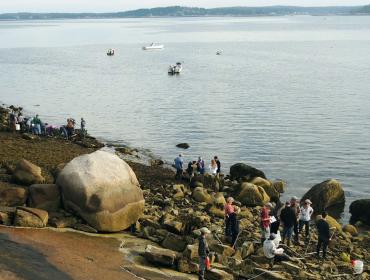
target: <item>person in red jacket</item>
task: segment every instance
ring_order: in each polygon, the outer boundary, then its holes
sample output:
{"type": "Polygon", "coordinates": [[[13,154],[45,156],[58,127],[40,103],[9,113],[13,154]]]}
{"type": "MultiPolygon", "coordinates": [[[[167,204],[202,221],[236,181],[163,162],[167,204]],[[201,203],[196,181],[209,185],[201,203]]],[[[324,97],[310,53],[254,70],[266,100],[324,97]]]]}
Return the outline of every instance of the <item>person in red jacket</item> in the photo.
{"type": "Polygon", "coordinates": [[[261,224],[260,222],[261,228],[261,243],[262,243],[267,239],[270,237],[270,223],[271,223],[269,214],[272,207],[272,203],[268,203],[264,205],[264,206],[261,210],[261,216],[260,214],[261,220],[261,224]]]}

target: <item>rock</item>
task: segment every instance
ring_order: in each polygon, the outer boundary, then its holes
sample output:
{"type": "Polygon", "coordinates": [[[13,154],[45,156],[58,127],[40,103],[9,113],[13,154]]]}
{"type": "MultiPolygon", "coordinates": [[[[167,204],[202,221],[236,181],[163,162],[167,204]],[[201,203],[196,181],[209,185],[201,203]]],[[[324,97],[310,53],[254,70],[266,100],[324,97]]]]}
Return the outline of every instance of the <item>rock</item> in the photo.
{"type": "Polygon", "coordinates": [[[153,166],[160,166],[164,164],[164,161],[160,159],[154,159],[150,160],[150,165],[153,166]]]}
{"type": "Polygon", "coordinates": [[[30,186],[29,191],[29,197],[28,204],[30,207],[42,209],[51,212],[56,211],[61,208],[61,200],[60,191],[58,186],[54,184],[35,184],[30,186]]]}
{"type": "Polygon", "coordinates": [[[192,195],[194,199],[198,202],[203,202],[212,203],[212,196],[208,193],[206,189],[201,187],[197,187],[193,190],[193,194],[192,195]]]}
{"type": "Polygon", "coordinates": [[[159,248],[151,245],[147,245],[144,255],[146,260],[151,263],[164,266],[173,266],[175,262],[176,257],[176,253],[173,251],[166,249],[159,248]]]}
{"type": "Polygon", "coordinates": [[[234,279],[233,275],[226,272],[222,270],[214,268],[209,269],[211,270],[206,270],[205,275],[205,279],[210,280],[232,280],[234,279]]]}
{"type": "Polygon", "coordinates": [[[353,236],[357,236],[358,235],[358,231],[356,227],[352,225],[346,225],[343,227],[343,231],[347,233],[350,233],[352,237],[353,236]]]}
{"type": "Polygon", "coordinates": [[[350,204],[349,210],[351,214],[351,219],[349,223],[354,224],[359,221],[363,222],[365,224],[370,226],[370,199],[362,199],[354,201],[350,204]]]}
{"type": "Polygon", "coordinates": [[[235,252],[235,250],[231,247],[226,245],[215,243],[208,245],[210,246],[210,250],[214,252],[223,256],[224,257],[228,257],[232,256],[235,252]]]}
{"type": "Polygon", "coordinates": [[[280,195],[280,194],[275,188],[271,182],[267,180],[260,177],[256,177],[250,182],[253,184],[257,186],[262,187],[270,198],[271,201],[275,202],[279,201],[280,195]]]}
{"type": "Polygon", "coordinates": [[[285,182],[281,180],[278,180],[272,183],[272,184],[275,190],[279,193],[283,193],[285,192],[286,184],[285,182]]]}
{"type": "Polygon", "coordinates": [[[241,190],[237,198],[241,203],[247,206],[262,206],[271,200],[263,188],[249,183],[242,183],[241,188],[241,190]]]}
{"type": "Polygon", "coordinates": [[[239,218],[242,219],[244,218],[249,220],[250,221],[254,221],[254,216],[249,209],[245,208],[242,208],[239,214],[238,215],[239,218]]]}
{"type": "Polygon", "coordinates": [[[36,136],[36,135],[28,133],[23,133],[22,136],[23,139],[28,140],[35,140],[39,138],[36,136]]]}
{"type": "Polygon", "coordinates": [[[264,179],[266,179],[266,178],[265,174],[261,171],[251,166],[247,165],[243,163],[239,163],[232,165],[230,168],[230,176],[232,180],[239,179],[240,179],[244,177],[249,177],[247,178],[252,179],[256,177],[260,177],[264,179]]]}
{"type": "Polygon", "coordinates": [[[25,204],[27,197],[27,192],[25,188],[19,187],[6,187],[8,188],[0,189],[0,206],[8,206],[12,207],[17,206],[22,206],[25,204]]]}
{"type": "Polygon", "coordinates": [[[213,204],[218,207],[224,207],[224,206],[226,203],[225,197],[224,197],[223,193],[219,192],[220,193],[216,193],[213,197],[213,204]]]}
{"type": "Polygon", "coordinates": [[[39,209],[24,207],[18,207],[16,210],[15,216],[14,223],[15,226],[28,227],[32,227],[41,228],[46,226],[48,221],[48,214],[46,211],[39,209]]]}
{"type": "Polygon", "coordinates": [[[170,232],[178,234],[182,233],[183,225],[180,221],[176,220],[175,216],[164,220],[163,223],[164,228],[170,232]]]}
{"type": "Polygon", "coordinates": [[[199,265],[198,264],[191,261],[187,259],[183,258],[180,258],[177,264],[177,268],[179,272],[186,273],[191,273],[195,274],[198,273],[199,269],[199,265]]]}
{"type": "Polygon", "coordinates": [[[283,272],[278,272],[266,270],[265,269],[255,268],[254,271],[254,273],[258,275],[264,273],[261,277],[256,279],[276,280],[287,280],[294,279],[291,277],[287,277],[287,275],[282,273],[283,272]]]}
{"type": "Polygon", "coordinates": [[[78,223],[76,218],[74,217],[60,217],[58,218],[52,218],[50,221],[50,225],[57,228],[72,228],[78,223]]]}
{"type": "Polygon", "coordinates": [[[254,250],[254,246],[253,242],[245,241],[242,245],[241,251],[241,255],[242,259],[244,259],[248,257],[253,254],[255,249],[254,250]]]}
{"type": "Polygon", "coordinates": [[[12,224],[12,219],[8,213],[2,212],[0,210],[0,224],[7,226],[11,226],[12,224]]]}
{"type": "Polygon", "coordinates": [[[302,197],[301,201],[308,199],[312,200],[313,205],[312,206],[316,213],[320,213],[325,210],[333,206],[339,206],[343,207],[345,202],[344,192],[340,183],[336,179],[332,179],[323,182],[314,186],[302,197]]]}
{"type": "Polygon", "coordinates": [[[208,211],[208,213],[212,216],[218,217],[220,218],[224,218],[225,216],[225,211],[222,209],[218,208],[215,206],[211,206],[211,207],[208,211]]]}
{"type": "Polygon", "coordinates": [[[121,147],[114,149],[120,153],[128,155],[135,155],[137,154],[137,150],[136,149],[132,149],[128,147],[121,147]]]}
{"type": "Polygon", "coordinates": [[[191,146],[187,143],[180,143],[176,145],[176,147],[184,149],[187,149],[191,146]]]}
{"type": "Polygon", "coordinates": [[[17,165],[14,172],[13,177],[14,181],[22,185],[24,185],[28,186],[32,184],[36,184],[41,183],[45,180],[41,173],[42,173],[41,168],[28,161],[24,159],[22,159],[17,165]]]}
{"type": "MultiPolygon", "coordinates": [[[[330,228],[334,228],[339,231],[342,231],[342,226],[337,222],[335,218],[334,218],[329,215],[327,215],[326,220],[330,227],[330,228]]],[[[316,217],[316,221],[320,220],[322,217],[321,215],[317,215],[316,217]]]]}
{"type": "Polygon", "coordinates": [[[99,231],[110,232],[116,232],[126,229],[132,224],[136,222],[143,213],[145,201],[137,179],[135,174],[129,166],[121,159],[116,155],[102,151],[98,151],[90,154],[79,156],[68,163],[58,177],[57,184],[61,189],[63,196],[64,205],[66,209],[76,213],[80,216],[90,225],[99,231]]]}
{"type": "Polygon", "coordinates": [[[184,257],[190,259],[188,260],[193,260],[197,258],[198,258],[198,245],[187,245],[185,251],[184,249],[183,255],[184,257]]]}
{"type": "Polygon", "coordinates": [[[163,239],[162,245],[164,248],[179,252],[180,252],[184,251],[187,245],[186,241],[180,236],[172,233],[168,233],[168,234],[164,240],[163,239]]]}
{"type": "Polygon", "coordinates": [[[85,224],[82,224],[78,223],[80,224],[75,224],[74,223],[73,228],[79,231],[90,233],[98,233],[98,231],[94,228],[90,226],[85,224]]]}

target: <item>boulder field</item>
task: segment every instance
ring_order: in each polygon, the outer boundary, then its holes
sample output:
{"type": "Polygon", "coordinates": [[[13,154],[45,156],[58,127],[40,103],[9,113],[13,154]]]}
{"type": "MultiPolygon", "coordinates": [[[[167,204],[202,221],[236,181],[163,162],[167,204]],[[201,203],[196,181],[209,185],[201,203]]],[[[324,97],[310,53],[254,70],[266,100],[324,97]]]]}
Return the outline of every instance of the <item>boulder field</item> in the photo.
{"type": "MultiPolygon", "coordinates": [[[[233,167],[233,176],[221,176],[217,178],[207,175],[199,175],[194,177],[190,184],[186,181],[173,181],[174,171],[155,165],[151,166],[130,163],[131,167],[115,154],[102,151],[98,151],[90,154],[79,156],[55,168],[54,177],[44,180],[45,170],[30,161],[21,160],[12,166],[0,162],[0,176],[8,181],[0,183],[0,223],[11,226],[30,227],[44,227],[49,226],[59,228],[69,227],[88,232],[115,232],[127,229],[131,224],[136,224],[136,235],[155,243],[148,246],[143,254],[150,265],[176,270],[188,274],[196,274],[198,270],[197,239],[200,233],[199,228],[206,226],[211,230],[208,240],[211,252],[212,269],[206,273],[206,279],[290,279],[368,279],[370,253],[368,249],[370,245],[370,232],[360,228],[369,221],[368,200],[362,200],[352,203],[350,209],[353,219],[353,224],[342,227],[332,216],[328,218],[329,223],[335,230],[326,261],[316,260],[313,254],[317,240],[316,228],[312,226],[310,242],[305,242],[302,237],[300,243],[285,248],[285,252],[296,260],[272,264],[263,255],[260,242],[259,215],[261,206],[267,202],[279,204],[280,196],[286,189],[286,184],[282,181],[270,181],[263,172],[250,166],[242,164],[233,167]],[[224,234],[223,204],[228,196],[233,196],[239,209],[240,232],[235,248],[230,247],[230,240],[224,234]],[[364,273],[354,278],[352,265],[342,254],[364,261],[364,273]],[[24,179],[20,180],[19,169],[24,179]]],[[[341,205],[345,199],[343,190],[339,182],[333,179],[313,186],[301,199],[308,198],[312,201],[316,216],[322,210],[341,205]]]]}

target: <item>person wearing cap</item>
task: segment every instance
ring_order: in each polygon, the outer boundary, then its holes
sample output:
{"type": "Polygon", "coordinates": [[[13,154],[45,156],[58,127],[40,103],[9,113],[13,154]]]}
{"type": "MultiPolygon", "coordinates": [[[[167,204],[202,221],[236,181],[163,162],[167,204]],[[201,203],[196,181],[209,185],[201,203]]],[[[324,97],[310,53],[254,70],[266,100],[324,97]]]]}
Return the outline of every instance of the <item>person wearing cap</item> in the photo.
{"type": "Polygon", "coordinates": [[[227,197],[227,202],[224,207],[225,215],[225,235],[231,237],[231,243],[233,246],[235,242],[239,232],[239,224],[237,218],[237,212],[235,206],[233,206],[234,199],[231,197],[227,197]]]}
{"type": "Polygon", "coordinates": [[[176,172],[175,179],[179,180],[180,179],[181,179],[183,172],[183,161],[182,154],[179,154],[179,156],[175,158],[174,162],[175,164],[176,172]]]}
{"type": "Polygon", "coordinates": [[[285,244],[285,240],[287,240],[287,245],[289,248],[291,240],[291,239],[296,218],[295,212],[293,208],[291,208],[290,201],[285,202],[285,206],[282,210],[280,216],[280,221],[282,222],[283,226],[282,239],[282,243],[285,244]]]}
{"type": "Polygon", "coordinates": [[[206,268],[206,259],[209,253],[209,248],[206,239],[207,234],[211,233],[210,232],[207,227],[204,227],[200,229],[201,234],[198,239],[199,243],[198,247],[199,263],[199,280],[203,280],[205,279],[204,276],[206,268]]]}
{"type": "Polygon", "coordinates": [[[323,258],[326,259],[326,254],[328,245],[330,240],[331,240],[330,235],[330,227],[327,221],[326,222],[327,213],[324,211],[321,216],[321,217],[322,218],[317,221],[316,225],[318,232],[317,255],[316,253],[317,258],[320,258],[320,251],[322,247],[323,254],[323,258]]]}
{"type": "Polygon", "coordinates": [[[270,203],[268,203],[264,205],[264,206],[261,210],[261,215],[260,213],[261,220],[261,224],[260,222],[261,228],[261,243],[262,243],[267,239],[269,238],[270,234],[270,225],[271,221],[270,218],[269,213],[272,208],[272,204],[270,203]]]}
{"type": "Polygon", "coordinates": [[[275,234],[271,234],[268,239],[265,240],[263,244],[263,250],[265,257],[269,259],[269,260],[273,260],[276,262],[286,261],[291,260],[289,256],[284,253],[284,249],[280,248],[279,249],[274,241],[276,237],[276,235],[275,234]]]}
{"type": "Polygon", "coordinates": [[[309,237],[311,217],[314,211],[312,207],[311,208],[312,202],[308,199],[307,198],[304,202],[304,204],[300,209],[299,229],[299,232],[302,232],[303,228],[304,226],[305,228],[305,235],[306,239],[309,237]]]}
{"type": "Polygon", "coordinates": [[[298,200],[299,199],[295,196],[293,196],[290,201],[290,207],[294,210],[296,218],[295,219],[293,231],[294,231],[294,240],[297,245],[299,242],[299,228],[298,221],[300,213],[300,208],[298,200]]]}

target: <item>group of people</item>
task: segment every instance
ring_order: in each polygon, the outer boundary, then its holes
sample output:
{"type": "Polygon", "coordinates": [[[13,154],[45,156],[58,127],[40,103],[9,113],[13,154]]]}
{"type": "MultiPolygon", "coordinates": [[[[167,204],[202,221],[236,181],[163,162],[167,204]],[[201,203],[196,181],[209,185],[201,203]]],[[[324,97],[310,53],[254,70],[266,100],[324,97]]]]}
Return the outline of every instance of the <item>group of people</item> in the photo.
{"type": "MultiPolygon", "coordinates": [[[[310,241],[310,227],[313,213],[312,202],[307,198],[301,205],[296,197],[292,197],[283,207],[274,211],[272,204],[268,202],[261,210],[261,241],[264,247],[266,257],[270,258],[274,257],[278,261],[288,257],[283,254],[283,250],[278,250],[278,246],[280,241],[290,247],[293,234],[294,234],[294,241],[298,246],[299,242],[299,235],[304,233],[306,247],[310,241]],[[282,225],[282,234],[280,235],[279,226],[282,225]]],[[[323,252],[322,256],[325,260],[328,245],[330,240],[330,228],[328,222],[326,221],[327,213],[323,212],[320,219],[316,222],[316,226],[318,234],[317,252],[317,257],[320,258],[320,252],[323,252]]]]}
{"type": "MultiPolygon", "coordinates": [[[[199,174],[203,175],[204,174],[206,173],[205,162],[199,155],[198,160],[196,160],[190,161],[187,166],[186,171],[186,172],[189,176],[190,181],[195,176],[199,174]]],[[[174,162],[176,170],[175,180],[176,179],[178,180],[181,179],[184,172],[184,162],[183,155],[179,153],[179,156],[175,158],[174,162]]],[[[221,163],[217,156],[214,156],[209,166],[209,171],[211,175],[218,176],[221,172],[221,163]]]]}
{"type": "MultiPolygon", "coordinates": [[[[9,124],[10,130],[14,132],[18,131],[31,133],[36,135],[53,136],[60,134],[66,139],[70,139],[75,133],[75,128],[76,124],[75,120],[71,118],[67,119],[67,124],[59,127],[51,125],[47,123],[42,122],[38,114],[33,117],[24,117],[21,112],[16,113],[13,109],[9,114],[9,124]]],[[[87,133],[86,128],[86,122],[83,117],[81,119],[80,128],[81,136],[85,137],[87,133]]]]}

